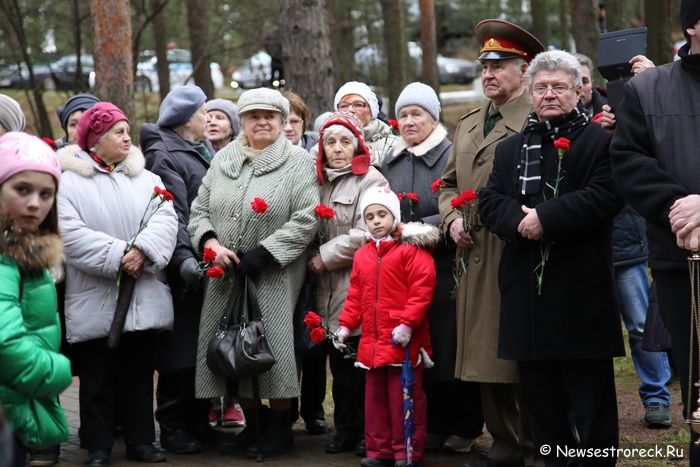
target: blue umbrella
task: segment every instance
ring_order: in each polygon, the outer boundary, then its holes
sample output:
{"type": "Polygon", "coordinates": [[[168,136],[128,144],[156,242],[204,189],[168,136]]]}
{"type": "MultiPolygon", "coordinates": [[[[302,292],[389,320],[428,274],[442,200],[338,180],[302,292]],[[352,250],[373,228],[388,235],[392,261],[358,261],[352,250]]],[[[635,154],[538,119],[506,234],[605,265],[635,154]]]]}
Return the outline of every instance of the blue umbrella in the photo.
{"type": "Polygon", "coordinates": [[[413,389],[414,382],[413,369],[410,357],[409,345],[405,349],[405,355],[402,366],[401,382],[403,398],[402,404],[403,414],[403,440],[406,458],[406,465],[409,467],[413,466],[412,461],[414,438],[414,412],[413,389]]]}

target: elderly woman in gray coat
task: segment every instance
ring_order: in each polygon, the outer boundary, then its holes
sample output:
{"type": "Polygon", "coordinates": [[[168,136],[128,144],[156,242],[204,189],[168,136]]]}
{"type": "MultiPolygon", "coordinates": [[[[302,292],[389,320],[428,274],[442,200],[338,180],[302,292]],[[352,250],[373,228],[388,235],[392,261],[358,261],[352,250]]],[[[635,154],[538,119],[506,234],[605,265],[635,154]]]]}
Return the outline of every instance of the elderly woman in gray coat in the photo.
{"type": "MultiPolygon", "coordinates": [[[[481,432],[483,424],[478,387],[474,383],[462,382],[454,378],[456,347],[456,326],[455,303],[450,298],[450,291],[453,286],[452,269],[454,264],[454,246],[443,243],[434,253],[438,280],[436,292],[429,313],[429,319],[435,367],[425,373],[424,387],[429,403],[427,449],[445,448],[457,452],[467,452],[481,432]]],[[[438,203],[439,193],[437,186],[446,165],[452,144],[445,129],[440,123],[440,103],[434,90],[423,83],[415,82],[406,86],[397,99],[395,109],[401,136],[393,154],[384,160],[382,170],[394,191],[402,195],[401,208],[403,222],[423,222],[437,226],[440,222],[438,203]],[[417,194],[417,201],[412,200],[407,194],[417,194]]]]}
{"type": "Polygon", "coordinates": [[[224,451],[247,450],[247,456],[256,457],[258,452],[254,444],[256,423],[262,424],[264,454],[269,456],[292,448],[293,442],[289,413],[290,399],[299,396],[299,390],[294,351],[293,310],[303,282],[306,264],[305,251],[315,235],[317,226],[314,209],[319,199],[313,164],[303,148],[293,145],[285,138],[282,129],[289,112],[288,102],[277,90],[262,88],[244,92],[238,100],[238,112],[243,130],[240,136],[216,155],[192,205],[189,229],[193,247],[201,253],[206,246],[216,253],[216,263],[228,271],[224,277],[208,284],[201,318],[197,362],[196,396],[202,398],[210,398],[225,393],[226,381],[209,370],[206,364],[207,344],[214,332],[227,300],[232,293],[239,294],[240,277],[248,275],[256,280],[259,302],[269,341],[277,360],[271,370],[259,376],[261,399],[269,399],[271,405],[259,422],[256,418],[252,400],[252,385],[250,380],[239,380],[239,392],[248,423],[246,429],[228,443],[219,447],[224,451]]]}
{"type": "Polygon", "coordinates": [[[80,379],[80,404],[81,444],[88,448],[88,465],[104,465],[110,462],[117,412],[124,431],[127,458],[145,462],[159,462],[165,460],[162,452],[154,446],[153,395],[153,377],[155,366],[155,335],[157,330],[169,329],[173,323],[173,305],[164,270],[174,251],[178,221],[172,203],[154,198],[154,187],[163,188],[162,179],[144,168],[144,158],[139,150],[131,145],[128,120],[122,111],[111,103],[101,102],[86,111],[78,121],[76,145],[65,146],[57,154],[64,172],[58,198],[59,228],[65,246],[66,272],[65,315],[67,341],[74,345],[75,360],[80,379]],[[114,317],[117,299],[117,273],[135,278],[135,287],[126,318],[123,335],[116,350],[107,349],[107,338],[114,317]],[[145,211],[147,222],[141,225],[145,211]]]}

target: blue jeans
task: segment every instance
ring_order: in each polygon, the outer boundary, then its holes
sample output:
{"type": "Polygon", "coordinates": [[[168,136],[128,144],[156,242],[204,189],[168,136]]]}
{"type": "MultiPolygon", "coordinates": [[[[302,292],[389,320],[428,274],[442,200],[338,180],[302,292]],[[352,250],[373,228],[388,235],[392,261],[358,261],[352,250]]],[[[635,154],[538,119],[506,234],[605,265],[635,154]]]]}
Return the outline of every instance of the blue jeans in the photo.
{"type": "Polygon", "coordinates": [[[670,393],[667,388],[667,384],[671,377],[671,371],[667,354],[663,352],[650,352],[642,350],[642,337],[649,303],[648,296],[649,285],[645,263],[641,262],[633,265],[615,267],[615,276],[617,293],[622,317],[628,333],[632,359],[637,373],[641,381],[639,392],[643,404],[659,403],[669,407],[670,393]]]}

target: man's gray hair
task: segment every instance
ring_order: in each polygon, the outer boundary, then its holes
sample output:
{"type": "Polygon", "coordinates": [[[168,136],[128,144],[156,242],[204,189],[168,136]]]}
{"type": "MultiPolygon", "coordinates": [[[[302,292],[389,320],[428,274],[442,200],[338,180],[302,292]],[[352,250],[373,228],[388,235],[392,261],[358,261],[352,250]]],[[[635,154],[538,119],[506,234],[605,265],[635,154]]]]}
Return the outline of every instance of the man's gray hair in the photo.
{"type": "Polygon", "coordinates": [[[594,69],[592,61],[589,57],[585,55],[580,53],[576,53],[575,56],[581,66],[587,66],[590,72],[592,73],[594,69]]]}
{"type": "Polygon", "coordinates": [[[574,86],[578,86],[582,84],[582,80],[581,67],[577,58],[567,52],[559,50],[541,52],[535,56],[528,67],[527,74],[527,80],[528,88],[532,89],[533,78],[539,71],[554,71],[561,70],[570,74],[573,78],[573,82],[574,86]]]}

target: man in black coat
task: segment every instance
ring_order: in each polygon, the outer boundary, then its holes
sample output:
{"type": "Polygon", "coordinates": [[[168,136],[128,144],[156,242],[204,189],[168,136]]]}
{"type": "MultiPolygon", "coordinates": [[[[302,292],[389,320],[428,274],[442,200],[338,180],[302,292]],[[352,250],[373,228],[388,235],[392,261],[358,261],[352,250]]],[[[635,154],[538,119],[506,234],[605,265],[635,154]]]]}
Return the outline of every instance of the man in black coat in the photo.
{"type": "Polygon", "coordinates": [[[192,434],[206,426],[209,401],[195,400],[194,387],[196,356],[200,315],[203,301],[202,275],[198,267],[199,261],[191,244],[187,230],[191,204],[197,194],[201,181],[208,169],[214,153],[212,147],[205,138],[208,120],[205,104],[206,96],[198,86],[184,86],[175,89],[168,94],[161,104],[157,125],[145,124],[140,131],[140,145],[145,155],[147,168],[161,177],[166,189],[174,195],[173,203],[179,219],[176,248],[166,270],[174,303],[174,323],[172,332],[163,333],[159,336],[157,361],[159,373],[156,418],[160,425],[162,446],[170,452],[182,454],[200,452],[201,444],[192,434]]]}
{"type": "MultiPolygon", "coordinates": [[[[681,2],[681,24],[688,43],[678,51],[680,60],[647,71],[632,78],[625,87],[623,102],[617,112],[617,126],[611,146],[613,170],[617,185],[632,206],[646,219],[650,252],[649,263],[656,283],[661,316],[672,337],[672,354],[680,377],[683,403],[686,418],[693,418],[691,414],[697,410],[698,388],[698,351],[695,343],[693,362],[689,361],[690,348],[691,304],[688,258],[692,252],[700,250],[700,163],[698,155],[700,144],[700,120],[697,115],[700,98],[700,2],[685,0],[681,2]],[[689,384],[693,394],[688,394],[689,384]]],[[[694,444],[699,435],[691,430],[690,466],[700,466],[700,449],[694,444]]],[[[700,421],[694,418],[692,426],[697,427],[700,421]]]]}
{"type": "MultiPolygon", "coordinates": [[[[505,140],[496,149],[494,167],[487,185],[479,194],[479,215],[486,228],[506,240],[499,271],[501,306],[498,357],[518,362],[524,415],[547,465],[566,465],[568,460],[556,448],[610,448],[618,445],[617,407],[612,357],[624,354],[613,280],[611,236],[612,220],[623,204],[612,182],[608,150],[609,136],[597,125],[592,125],[579,100],[581,92],[581,73],[578,61],[566,51],[551,51],[536,55],[528,70],[528,85],[535,111],[530,117],[524,131],[505,140]],[[551,446],[551,454],[543,450],[545,445],[551,446]]],[[[596,459],[596,465],[615,465],[615,458],[596,459]]]]}

